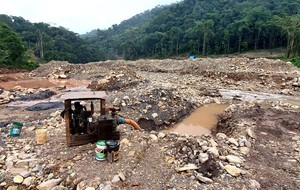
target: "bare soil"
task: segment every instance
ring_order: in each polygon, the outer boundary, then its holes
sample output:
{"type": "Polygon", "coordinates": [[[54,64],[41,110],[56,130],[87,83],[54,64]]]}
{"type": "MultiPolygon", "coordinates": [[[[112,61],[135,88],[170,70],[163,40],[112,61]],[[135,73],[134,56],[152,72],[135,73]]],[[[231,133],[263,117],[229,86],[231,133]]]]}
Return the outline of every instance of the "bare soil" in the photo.
{"type": "MultiPolygon", "coordinates": [[[[246,158],[245,166],[252,178],[259,182],[262,189],[299,189],[299,182],[297,183],[299,179],[300,163],[300,156],[299,151],[299,145],[296,138],[300,131],[300,112],[292,112],[279,110],[271,108],[262,108],[258,105],[250,109],[242,110],[238,110],[230,116],[224,115],[220,119],[216,131],[225,133],[230,136],[234,136],[240,133],[241,129],[237,128],[236,124],[243,120],[254,125],[255,142],[246,158]]],[[[238,185],[239,181],[235,181],[236,185],[238,185]]]]}
{"type": "MultiPolygon", "coordinates": [[[[64,121],[59,115],[62,109],[53,109],[37,111],[28,111],[26,106],[22,107],[12,106],[9,102],[0,106],[0,121],[8,123],[19,121],[26,123],[21,136],[13,138],[9,136],[9,126],[1,127],[0,155],[6,155],[0,166],[0,188],[6,189],[15,185],[19,189],[36,189],[38,185],[48,180],[49,174],[61,179],[60,185],[70,189],[84,189],[89,186],[98,189],[239,189],[300,189],[300,124],[299,101],[284,101],[280,99],[244,101],[242,97],[223,98],[218,89],[246,91],[285,95],[292,98],[300,95],[300,70],[292,65],[281,61],[262,58],[252,59],[241,57],[228,58],[185,60],[161,60],[111,61],[74,65],[63,62],[51,62],[30,73],[0,73],[0,88],[9,92],[16,97],[21,94],[27,95],[31,93],[16,90],[16,86],[37,89],[44,88],[55,92],[54,96],[60,102],[59,95],[75,87],[79,89],[88,87],[94,90],[105,90],[107,94],[107,105],[121,107],[121,115],[137,121],[146,130],[141,132],[135,131],[128,125],[119,125],[121,134],[120,159],[113,164],[95,160],[94,144],[72,147],[67,147],[65,141],[65,128],[64,121]],[[217,126],[210,135],[198,136],[191,136],[173,133],[161,133],[161,129],[169,128],[189,114],[195,109],[209,103],[226,103],[232,105],[219,118],[217,126]],[[26,167],[36,179],[30,186],[20,185],[13,182],[14,173],[9,170],[9,159],[13,159],[13,167],[26,167]],[[34,129],[41,127],[48,128],[48,142],[43,145],[36,145],[34,129]],[[227,163],[241,170],[241,174],[234,176],[226,172],[224,167],[227,163]],[[30,155],[36,160],[24,165],[18,163],[21,154],[30,155]],[[244,161],[240,164],[230,163],[225,157],[231,154],[238,156],[244,161]],[[246,139],[247,146],[229,144],[229,138],[240,140],[246,139]],[[177,169],[189,163],[195,164],[198,168],[179,172],[177,169]],[[209,155],[209,159],[201,164],[196,157],[200,152],[209,155]],[[214,147],[213,143],[217,143],[218,155],[209,153],[206,148],[214,147]],[[213,181],[205,183],[197,178],[197,172],[213,181]],[[114,177],[122,172],[127,179],[112,182],[114,177]],[[249,152],[240,152],[241,147],[249,149],[249,152]],[[35,167],[42,168],[37,172],[33,171],[35,167]],[[26,145],[30,146],[29,150],[23,150],[26,145]],[[220,133],[225,134],[224,138],[220,139],[220,133]]],[[[12,99],[10,103],[22,103],[12,99]]]]}

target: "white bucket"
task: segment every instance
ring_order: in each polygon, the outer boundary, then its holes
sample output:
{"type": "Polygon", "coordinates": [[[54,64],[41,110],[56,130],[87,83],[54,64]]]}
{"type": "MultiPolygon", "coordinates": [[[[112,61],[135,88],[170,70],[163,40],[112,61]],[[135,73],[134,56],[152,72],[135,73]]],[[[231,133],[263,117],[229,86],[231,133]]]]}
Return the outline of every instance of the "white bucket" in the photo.
{"type": "Polygon", "coordinates": [[[106,141],[104,140],[99,140],[98,142],[97,140],[95,152],[96,154],[96,159],[102,161],[102,160],[106,160],[106,149],[107,149],[106,145],[106,141]]]}

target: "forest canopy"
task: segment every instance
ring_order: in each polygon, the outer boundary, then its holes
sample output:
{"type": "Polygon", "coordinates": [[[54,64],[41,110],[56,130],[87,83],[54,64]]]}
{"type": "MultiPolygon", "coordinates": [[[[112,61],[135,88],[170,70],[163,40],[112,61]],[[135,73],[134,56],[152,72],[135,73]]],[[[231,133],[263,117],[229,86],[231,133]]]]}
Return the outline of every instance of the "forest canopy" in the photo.
{"type": "Polygon", "coordinates": [[[97,30],[93,31],[92,36],[87,37],[88,42],[100,48],[108,58],[122,57],[126,59],[135,59],[146,57],[162,58],[166,57],[194,52],[202,56],[217,54],[223,54],[238,53],[251,50],[282,48],[287,48],[287,57],[295,56],[299,56],[300,52],[300,37],[299,28],[300,18],[299,14],[300,8],[300,0],[191,0],[185,0],[168,6],[159,6],[150,11],[145,12],[125,21],[118,25],[114,25],[107,30],[97,30]]]}
{"type": "Polygon", "coordinates": [[[93,61],[97,61],[102,60],[103,56],[98,47],[96,47],[92,44],[88,44],[86,40],[82,39],[79,35],[66,29],[62,27],[53,27],[46,23],[32,23],[28,21],[21,17],[2,15],[0,15],[0,22],[4,23],[12,28],[15,33],[19,35],[23,42],[26,49],[32,51],[37,58],[42,62],[46,62],[54,60],[68,61],[72,63],[85,63],[93,61]]]}
{"type": "Polygon", "coordinates": [[[0,22],[0,66],[3,66],[13,68],[15,67],[27,69],[33,69],[37,67],[37,64],[32,60],[30,58],[27,53],[26,49],[19,35],[14,32],[9,26],[5,24],[0,22]]]}

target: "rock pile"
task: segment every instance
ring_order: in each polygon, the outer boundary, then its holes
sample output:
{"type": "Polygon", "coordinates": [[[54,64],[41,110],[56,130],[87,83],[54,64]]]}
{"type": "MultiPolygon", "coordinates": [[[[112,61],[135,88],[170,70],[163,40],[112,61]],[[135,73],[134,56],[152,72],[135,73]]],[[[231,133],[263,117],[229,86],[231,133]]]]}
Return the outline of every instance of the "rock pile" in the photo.
{"type": "Polygon", "coordinates": [[[49,63],[42,65],[38,68],[30,73],[31,76],[43,77],[54,78],[58,79],[59,78],[64,79],[68,78],[68,74],[71,70],[73,66],[67,62],[65,61],[50,61],[49,63]]]}
{"type": "Polygon", "coordinates": [[[143,129],[148,131],[161,129],[167,126],[183,117],[191,112],[193,108],[193,104],[189,101],[181,97],[176,90],[172,88],[160,87],[149,87],[141,93],[137,91],[122,98],[118,98],[116,97],[113,101],[113,105],[121,108],[122,112],[128,116],[136,120],[143,129]]]}
{"type": "MultiPolygon", "coordinates": [[[[124,125],[118,127],[121,133],[120,148],[120,158],[117,163],[109,165],[95,159],[95,145],[91,144],[75,147],[65,147],[65,126],[59,110],[49,115],[50,111],[28,112],[31,108],[35,111],[45,105],[37,105],[28,109],[14,109],[13,118],[23,119],[28,121],[22,129],[21,135],[17,137],[9,137],[9,124],[12,118],[0,123],[0,189],[50,189],[54,190],[65,189],[91,190],[96,189],[208,189],[292,189],[299,187],[300,156],[299,113],[291,110],[291,105],[284,105],[279,101],[263,102],[276,109],[258,107],[263,101],[244,102],[236,96],[231,105],[219,119],[218,127],[210,134],[202,136],[191,136],[159,132],[157,130],[170,125],[202,104],[223,102],[222,89],[279,93],[290,95],[299,95],[300,71],[290,64],[277,60],[238,58],[203,59],[190,60],[141,60],[133,62],[119,61],[110,61],[86,64],[71,64],[64,62],[51,62],[34,71],[32,75],[55,78],[61,76],[76,79],[94,79],[90,87],[97,90],[106,90],[108,95],[106,102],[122,109],[120,115],[138,122],[147,132],[134,132],[131,127],[124,125]],[[39,128],[47,128],[49,141],[42,145],[35,143],[35,130],[39,128]]],[[[18,87],[10,91],[0,90],[0,101],[23,100],[37,99],[52,96],[52,91],[44,89],[24,89],[18,87]]],[[[4,115],[11,112],[3,105],[4,115]]]]}
{"type": "Polygon", "coordinates": [[[37,187],[37,189],[51,189],[59,184],[63,180],[59,178],[55,178],[54,173],[45,173],[46,167],[49,163],[44,160],[43,156],[43,147],[38,146],[35,141],[34,133],[36,128],[40,128],[41,126],[48,129],[48,138],[57,130],[63,126],[61,126],[62,122],[60,116],[60,112],[55,112],[51,114],[51,118],[47,120],[43,121],[38,121],[26,124],[22,129],[21,136],[15,137],[9,137],[8,134],[2,136],[6,136],[6,144],[3,149],[1,146],[0,152],[2,156],[0,158],[0,173],[5,174],[0,176],[0,187],[12,189],[16,186],[9,186],[12,184],[21,185],[25,188],[33,188],[37,187]],[[33,138],[22,138],[22,136],[27,136],[29,135],[33,138]]]}
{"type": "Polygon", "coordinates": [[[29,88],[24,88],[20,86],[15,86],[12,90],[8,91],[4,90],[1,90],[0,97],[0,105],[9,103],[11,101],[24,101],[41,100],[49,98],[55,94],[56,93],[48,89],[42,88],[37,89],[29,88]]]}
{"type": "Polygon", "coordinates": [[[215,138],[208,134],[201,137],[181,137],[174,143],[169,147],[167,155],[167,161],[172,164],[175,169],[179,172],[190,172],[194,179],[198,180],[204,183],[213,183],[213,179],[218,177],[227,173],[234,177],[235,177],[248,173],[240,167],[244,166],[243,165],[244,160],[243,156],[247,155],[248,151],[251,146],[251,140],[244,137],[237,139],[228,136],[223,133],[218,133],[215,138]]]}
{"type": "Polygon", "coordinates": [[[300,86],[300,77],[295,77],[292,81],[292,86],[294,87],[298,87],[299,90],[300,86]]]}
{"type": "Polygon", "coordinates": [[[136,72],[131,69],[127,67],[121,67],[117,68],[114,68],[105,78],[98,80],[92,80],[91,84],[87,87],[93,90],[109,90],[107,91],[118,90],[123,89],[123,88],[137,85],[137,84],[145,82],[146,81],[139,76],[138,76],[136,72]]]}
{"type": "Polygon", "coordinates": [[[0,106],[1,104],[5,104],[9,103],[12,99],[13,101],[15,97],[8,91],[4,90],[1,89],[0,98],[0,106]]]}

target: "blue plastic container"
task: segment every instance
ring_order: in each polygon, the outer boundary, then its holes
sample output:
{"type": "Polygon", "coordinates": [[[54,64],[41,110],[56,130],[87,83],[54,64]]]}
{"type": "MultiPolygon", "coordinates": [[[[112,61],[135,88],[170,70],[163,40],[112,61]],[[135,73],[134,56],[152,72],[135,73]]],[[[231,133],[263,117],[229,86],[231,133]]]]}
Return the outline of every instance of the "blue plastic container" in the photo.
{"type": "Polygon", "coordinates": [[[11,125],[10,132],[10,136],[15,137],[20,135],[22,127],[23,127],[23,123],[19,122],[13,122],[11,125]]]}

